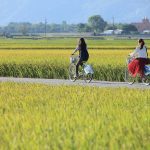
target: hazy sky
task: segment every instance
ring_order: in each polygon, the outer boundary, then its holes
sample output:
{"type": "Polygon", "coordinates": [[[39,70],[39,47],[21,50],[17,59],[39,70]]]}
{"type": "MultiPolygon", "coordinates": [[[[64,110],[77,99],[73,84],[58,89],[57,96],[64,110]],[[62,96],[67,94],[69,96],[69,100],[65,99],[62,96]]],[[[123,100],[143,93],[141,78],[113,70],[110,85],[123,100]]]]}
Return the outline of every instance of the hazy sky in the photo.
{"type": "Polygon", "coordinates": [[[8,23],[9,22],[31,22],[35,23],[42,22],[47,18],[48,23],[60,23],[64,20],[65,20],[69,23],[74,23],[87,22],[89,16],[96,15],[101,15],[104,19],[105,20],[112,23],[112,19],[114,16],[115,22],[137,22],[139,21],[146,16],[150,19],[150,0],[0,0],[0,25],[4,25],[8,23]]]}

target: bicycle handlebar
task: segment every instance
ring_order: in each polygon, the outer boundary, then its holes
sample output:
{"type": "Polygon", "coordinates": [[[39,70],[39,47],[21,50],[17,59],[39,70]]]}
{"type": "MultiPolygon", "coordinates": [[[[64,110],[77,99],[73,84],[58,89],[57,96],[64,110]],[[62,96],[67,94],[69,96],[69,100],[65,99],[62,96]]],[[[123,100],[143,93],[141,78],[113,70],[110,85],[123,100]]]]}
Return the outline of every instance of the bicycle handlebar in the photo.
{"type": "Polygon", "coordinates": [[[126,59],[127,64],[131,62],[135,57],[128,55],[126,59]]]}

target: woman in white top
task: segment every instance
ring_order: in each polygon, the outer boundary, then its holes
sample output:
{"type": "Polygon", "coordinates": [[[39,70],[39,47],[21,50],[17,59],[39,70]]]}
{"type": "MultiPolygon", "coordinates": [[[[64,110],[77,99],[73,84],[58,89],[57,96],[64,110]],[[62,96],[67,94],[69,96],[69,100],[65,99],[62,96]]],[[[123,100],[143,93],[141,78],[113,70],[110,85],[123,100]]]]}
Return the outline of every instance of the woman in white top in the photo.
{"type": "Polygon", "coordinates": [[[141,78],[144,78],[144,67],[146,64],[150,64],[150,59],[148,59],[148,55],[146,45],[145,47],[145,43],[143,39],[139,39],[138,41],[138,45],[134,51],[132,51],[134,52],[129,55],[134,58],[133,61],[128,64],[128,69],[132,76],[135,77],[138,75],[140,75],[141,78]]]}

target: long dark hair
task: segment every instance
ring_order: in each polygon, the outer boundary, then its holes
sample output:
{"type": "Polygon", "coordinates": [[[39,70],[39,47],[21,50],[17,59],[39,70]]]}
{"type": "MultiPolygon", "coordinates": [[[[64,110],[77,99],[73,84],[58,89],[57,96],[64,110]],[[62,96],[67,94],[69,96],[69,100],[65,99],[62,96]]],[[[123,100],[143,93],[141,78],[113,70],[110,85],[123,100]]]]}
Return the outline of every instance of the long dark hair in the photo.
{"type": "Polygon", "coordinates": [[[87,46],[85,41],[84,38],[80,38],[79,41],[78,45],[80,50],[85,50],[87,46]]]}
{"type": "Polygon", "coordinates": [[[141,43],[140,49],[143,49],[143,47],[145,44],[145,43],[143,39],[139,39],[138,42],[141,43]]]}

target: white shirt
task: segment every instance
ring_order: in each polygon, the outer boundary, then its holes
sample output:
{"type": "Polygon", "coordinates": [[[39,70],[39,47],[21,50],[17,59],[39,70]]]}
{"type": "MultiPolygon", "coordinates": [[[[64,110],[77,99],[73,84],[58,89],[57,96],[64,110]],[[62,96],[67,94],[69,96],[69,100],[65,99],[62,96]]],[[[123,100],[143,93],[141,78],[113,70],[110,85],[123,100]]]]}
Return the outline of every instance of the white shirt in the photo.
{"type": "Polygon", "coordinates": [[[130,54],[131,57],[140,58],[147,58],[148,57],[147,54],[147,49],[144,45],[142,49],[139,48],[141,47],[137,47],[134,51],[134,52],[130,54]]]}

